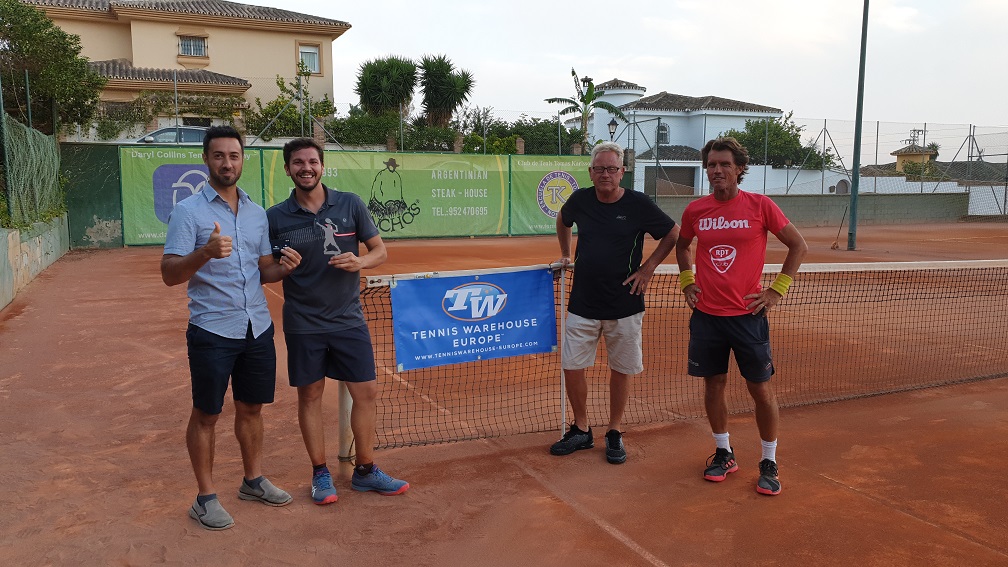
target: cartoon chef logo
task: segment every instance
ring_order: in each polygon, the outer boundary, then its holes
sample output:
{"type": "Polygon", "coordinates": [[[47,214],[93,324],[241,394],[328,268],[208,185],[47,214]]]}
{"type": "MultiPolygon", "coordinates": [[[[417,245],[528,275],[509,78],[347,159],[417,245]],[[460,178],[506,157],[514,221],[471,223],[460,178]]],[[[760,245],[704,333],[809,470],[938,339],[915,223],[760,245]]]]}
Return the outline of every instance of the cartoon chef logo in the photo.
{"type": "Polygon", "coordinates": [[[719,245],[710,248],[709,253],[713,266],[722,274],[726,273],[733,263],[736,257],[736,248],[726,245],[719,245]]]}

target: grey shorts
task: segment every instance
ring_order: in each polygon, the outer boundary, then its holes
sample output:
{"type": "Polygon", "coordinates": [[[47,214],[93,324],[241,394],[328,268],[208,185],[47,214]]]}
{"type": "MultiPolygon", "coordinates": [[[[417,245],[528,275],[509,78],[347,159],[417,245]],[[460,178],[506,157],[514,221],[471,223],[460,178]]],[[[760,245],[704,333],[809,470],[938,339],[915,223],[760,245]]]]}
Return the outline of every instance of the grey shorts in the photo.
{"type": "Polygon", "coordinates": [[[615,320],[600,320],[588,319],[571,313],[567,314],[562,352],[562,368],[568,370],[581,370],[593,365],[596,357],[599,338],[604,336],[608,359],[609,367],[617,372],[629,375],[637,374],[643,372],[642,351],[642,324],[644,311],[627,317],[615,320]]]}

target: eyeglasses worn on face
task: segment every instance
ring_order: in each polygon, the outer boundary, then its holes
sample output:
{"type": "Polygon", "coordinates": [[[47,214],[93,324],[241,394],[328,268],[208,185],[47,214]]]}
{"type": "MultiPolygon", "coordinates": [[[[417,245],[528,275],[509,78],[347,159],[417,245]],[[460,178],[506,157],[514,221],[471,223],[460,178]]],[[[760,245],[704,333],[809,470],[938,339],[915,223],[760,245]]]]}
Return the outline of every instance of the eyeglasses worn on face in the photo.
{"type": "Polygon", "coordinates": [[[594,173],[599,174],[605,173],[614,174],[618,173],[622,168],[617,166],[591,166],[590,170],[591,169],[594,173]]]}

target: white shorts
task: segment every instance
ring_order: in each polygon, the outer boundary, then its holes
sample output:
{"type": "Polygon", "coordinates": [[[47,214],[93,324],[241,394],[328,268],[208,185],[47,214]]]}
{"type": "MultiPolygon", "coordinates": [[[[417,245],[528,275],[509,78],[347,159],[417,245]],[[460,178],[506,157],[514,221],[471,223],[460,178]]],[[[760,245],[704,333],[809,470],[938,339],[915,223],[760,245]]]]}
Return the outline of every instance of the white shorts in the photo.
{"type": "Polygon", "coordinates": [[[629,375],[639,374],[643,371],[642,354],[642,324],[644,311],[627,317],[615,320],[600,320],[588,319],[571,313],[567,313],[562,351],[562,368],[566,370],[580,370],[592,366],[595,362],[599,338],[604,336],[609,367],[617,372],[629,375]]]}

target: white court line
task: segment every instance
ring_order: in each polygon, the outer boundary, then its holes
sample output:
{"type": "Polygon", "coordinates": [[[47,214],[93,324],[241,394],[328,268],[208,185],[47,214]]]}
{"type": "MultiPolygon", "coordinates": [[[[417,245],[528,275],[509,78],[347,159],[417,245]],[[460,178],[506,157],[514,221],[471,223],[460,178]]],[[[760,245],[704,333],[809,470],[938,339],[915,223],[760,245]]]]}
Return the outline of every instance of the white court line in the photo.
{"type": "Polygon", "coordinates": [[[691,419],[689,416],[679,413],[671,409],[662,408],[659,404],[652,403],[642,398],[631,395],[630,400],[643,407],[650,409],[651,412],[660,413],[670,416],[674,419],[679,419],[684,420],[691,419]]]}
{"type": "Polygon", "coordinates": [[[541,475],[527,466],[518,459],[510,458],[503,459],[512,464],[537,481],[550,492],[556,496],[581,516],[589,520],[650,564],[656,567],[669,567],[666,563],[648,551],[629,536],[608,522],[593,513],[578,502],[561,491],[557,487],[550,483],[541,475]]]}
{"type": "Polygon", "coordinates": [[[964,347],[969,347],[977,349],[986,350],[997,352],[1008,352],[1008,349],[1004,348],[995,347],[991,347],[986,345],[983,345],[967,343],[964,347]]]}
{"type": "MultiPolygon", "coordinates": [[[[382,366],[381,369],[385,374],[404,386],[413,393],[432,406],[441,414],[447,416],[453,416],[452,412],[439,404],[431,398],[425,394],[418,392],[415,386],[408,381],[400,377],[397,373],[390,371],[388,367],[382,366]]],[[[465,420],[457,422],[464,428],[472,431],[476,430],[465,420]]]]}
{"type": "Polygon", "coordinates": [[[823,473],[809,469],[805,469],[811,473],[827,480],[854,494],[883,506],[897,513],[938,530],[949,533],[970,543],[1003,557],[1008,557],[1008,553],[997,547],[994,543],[988,542],[972,534],[953,525],[947,525],[920,514],[908,506],[897,501],[888,499],[885,495],[876,495],[868,491],[859,488],[823,473]]]}

